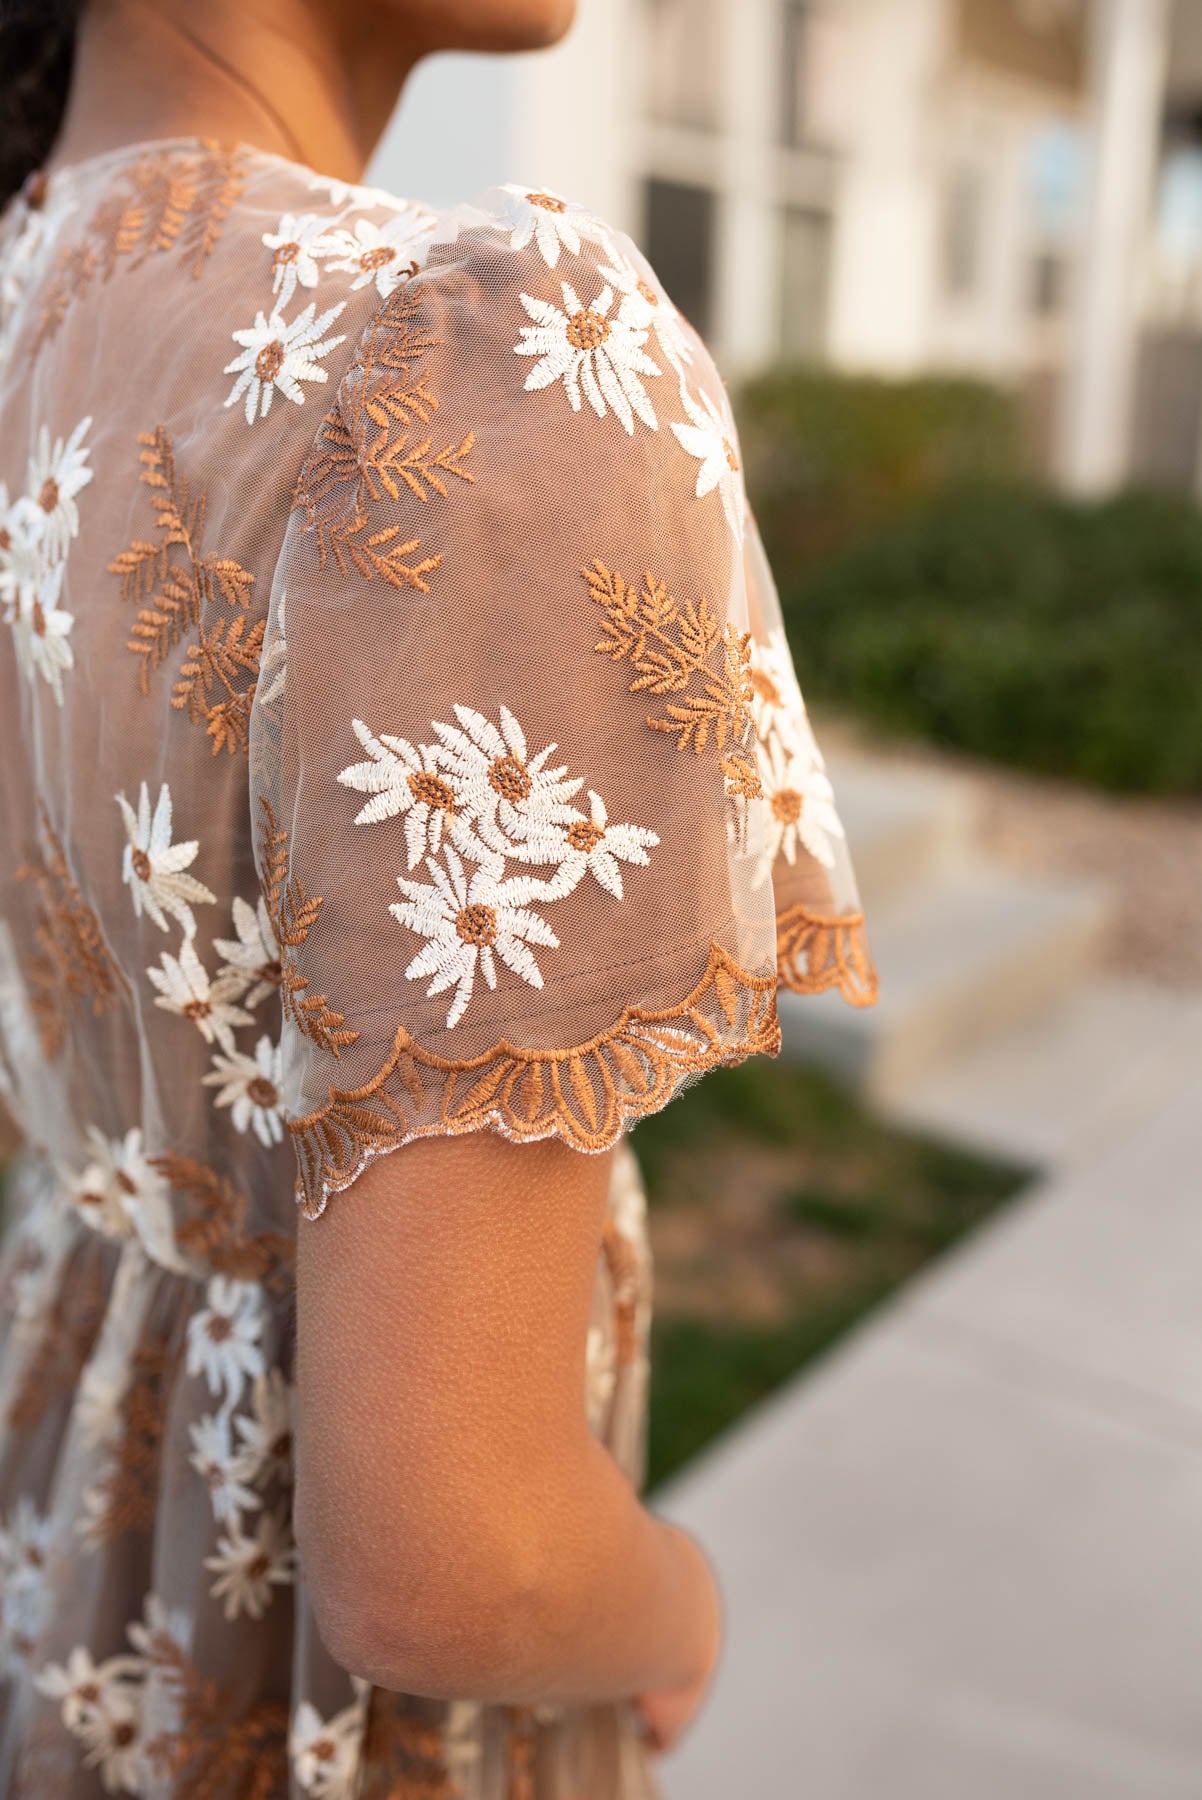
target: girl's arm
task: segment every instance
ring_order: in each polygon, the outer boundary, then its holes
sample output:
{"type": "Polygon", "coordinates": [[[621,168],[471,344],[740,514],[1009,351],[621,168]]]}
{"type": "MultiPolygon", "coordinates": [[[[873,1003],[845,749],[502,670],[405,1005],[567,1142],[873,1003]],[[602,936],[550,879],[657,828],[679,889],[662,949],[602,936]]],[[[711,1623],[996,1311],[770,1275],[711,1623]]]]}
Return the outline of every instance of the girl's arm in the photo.
{"type": "Polygon", "coordinates": [[[296,1523],[318,1623],[334,1656],[378,1686],[421,1695],[516,1703],[581,1702],[701,1689],[716,1657],[718,1613],[714,1581],[694,1540],[653,1517],[585,1424],[585,1343],[612,1156],[578,1154],[555,1140],[521,1145],[483,1134],[418,1142],[372,1165],[320,1220],[300,1222],[298,1277],[299,1428],[296,1523]]]}

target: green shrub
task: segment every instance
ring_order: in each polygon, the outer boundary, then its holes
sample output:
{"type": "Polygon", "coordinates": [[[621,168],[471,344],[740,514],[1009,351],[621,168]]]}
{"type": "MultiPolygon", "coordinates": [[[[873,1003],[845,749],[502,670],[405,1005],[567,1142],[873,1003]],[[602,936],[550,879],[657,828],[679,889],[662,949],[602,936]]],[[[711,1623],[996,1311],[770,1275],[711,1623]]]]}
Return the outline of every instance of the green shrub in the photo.
{"type": "Polygon", "coordinates": [[[1194,503],[1171,496],[1134,492],[1091,506],[1025,488],[953,488],[820,566],[803,566],[780,540],[770,541],[801,679],[811,698],[832,703],[891,733],[913,736],[1031,770],[1073,777],[1118,790],[1187,794],[1202,792],[1202,521],[1194,503]]]}
{"type": "Polygon", "coordinates": [[[904,381],[842,375],[812,368],[776,370],[744,386],[736,404],[748,479],[763,530],[777,556],[800,569],[833,554],[898,513],[956,481],[1013,480],[1022,474],[1019,419],[1015,401],[999,389],[971,379],[927,378],[904,381]]]}

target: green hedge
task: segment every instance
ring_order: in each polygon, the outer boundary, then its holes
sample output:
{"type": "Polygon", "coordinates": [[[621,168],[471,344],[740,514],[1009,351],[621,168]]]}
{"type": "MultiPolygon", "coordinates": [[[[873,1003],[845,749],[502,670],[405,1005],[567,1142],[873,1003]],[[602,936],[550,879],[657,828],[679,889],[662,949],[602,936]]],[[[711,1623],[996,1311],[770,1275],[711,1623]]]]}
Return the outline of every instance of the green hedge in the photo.
{"type": "Polygon", "coordinates": [[[1020,423],[1014,399],[996,388],[975,380],[930,378],[904,381],[848,376],[803,367],[776,370],[743,387],[736,402],[747,475],[762,529],[776,556],[795,568],[805,568],[855,542],[899,512],[959,481],[1009,481],[1024,473],[1020,423]]]}
{"type": "Polygon", "coordinates": [[[823,564],[799,556],[771,512],[765,524],[800,674],[811,698],[832,703],[883,729],[976,753],[1014,766],[1082,779],[1118,790],[1185,794],[1202,792],[1202,515],[1191,501],[1135,491],[1103,504],[1085,505],[1021,487],[960,487],[924,503],[823,564]]]}

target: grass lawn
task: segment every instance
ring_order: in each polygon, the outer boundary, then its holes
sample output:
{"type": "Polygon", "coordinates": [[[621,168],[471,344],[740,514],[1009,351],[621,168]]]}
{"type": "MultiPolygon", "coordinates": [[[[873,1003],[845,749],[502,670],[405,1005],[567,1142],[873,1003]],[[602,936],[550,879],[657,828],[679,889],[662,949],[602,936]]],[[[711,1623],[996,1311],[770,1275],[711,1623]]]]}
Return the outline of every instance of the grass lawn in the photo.
{"type": "Polygon", "coordinates": [[[881,1123],[826,1078],[783,1062],[755,1062],[711,1074],[637,1129],[631,1140],[647,1181],[656,1289],[649,1455],[649,1484],[661,1482],[743,1412],[814,1358],[912,1273],[973,1227],[1021,1186],[1028,1171],[979,1159],[881,1123]]]}

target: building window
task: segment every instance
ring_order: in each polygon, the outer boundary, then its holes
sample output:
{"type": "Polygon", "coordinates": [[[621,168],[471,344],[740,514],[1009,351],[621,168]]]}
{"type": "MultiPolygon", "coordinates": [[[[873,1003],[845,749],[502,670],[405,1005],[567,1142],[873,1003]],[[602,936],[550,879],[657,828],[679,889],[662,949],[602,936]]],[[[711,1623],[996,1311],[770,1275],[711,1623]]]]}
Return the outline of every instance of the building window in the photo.
{"type": "Polygon", "coordinates": [[[809,62],[810,0],[784,0],[782,15],[781,110],[781,141],[788,147],[800,147],[805,143],[809,123],[807,97],[809,62]]]}
{"type": "Polygon", "coordinates": [[[646,183],[644,241],[648,256],[672,300],[703,337],[709,336],[712,323],[714,229],[715,207],[714,195],[709,190],[651,177],[646,183]]]}
{"type": "Polygon", "coordinates": [[[647,112],[654,121],[713,130],[718,124],[720,108],[719,0],[645,0],[647,112]]]}
{"type": "Polygon", "coordinates": [[[950,171],[944,189],[941,222],[940,260],[942,288],[950,299],[962,301],[972,298],[979,285],[985,199],[985,176],[978,166],[962,162],[950,171]]]}
{"type": "Polygon", "coordinates": [[[781,241],[779,342],[781,355],[787,360],[808,361],[819,359],[825,352],[829,283],[831,225],[828,214],[815,210],[785,208],[781,215],[781,241]]]}

